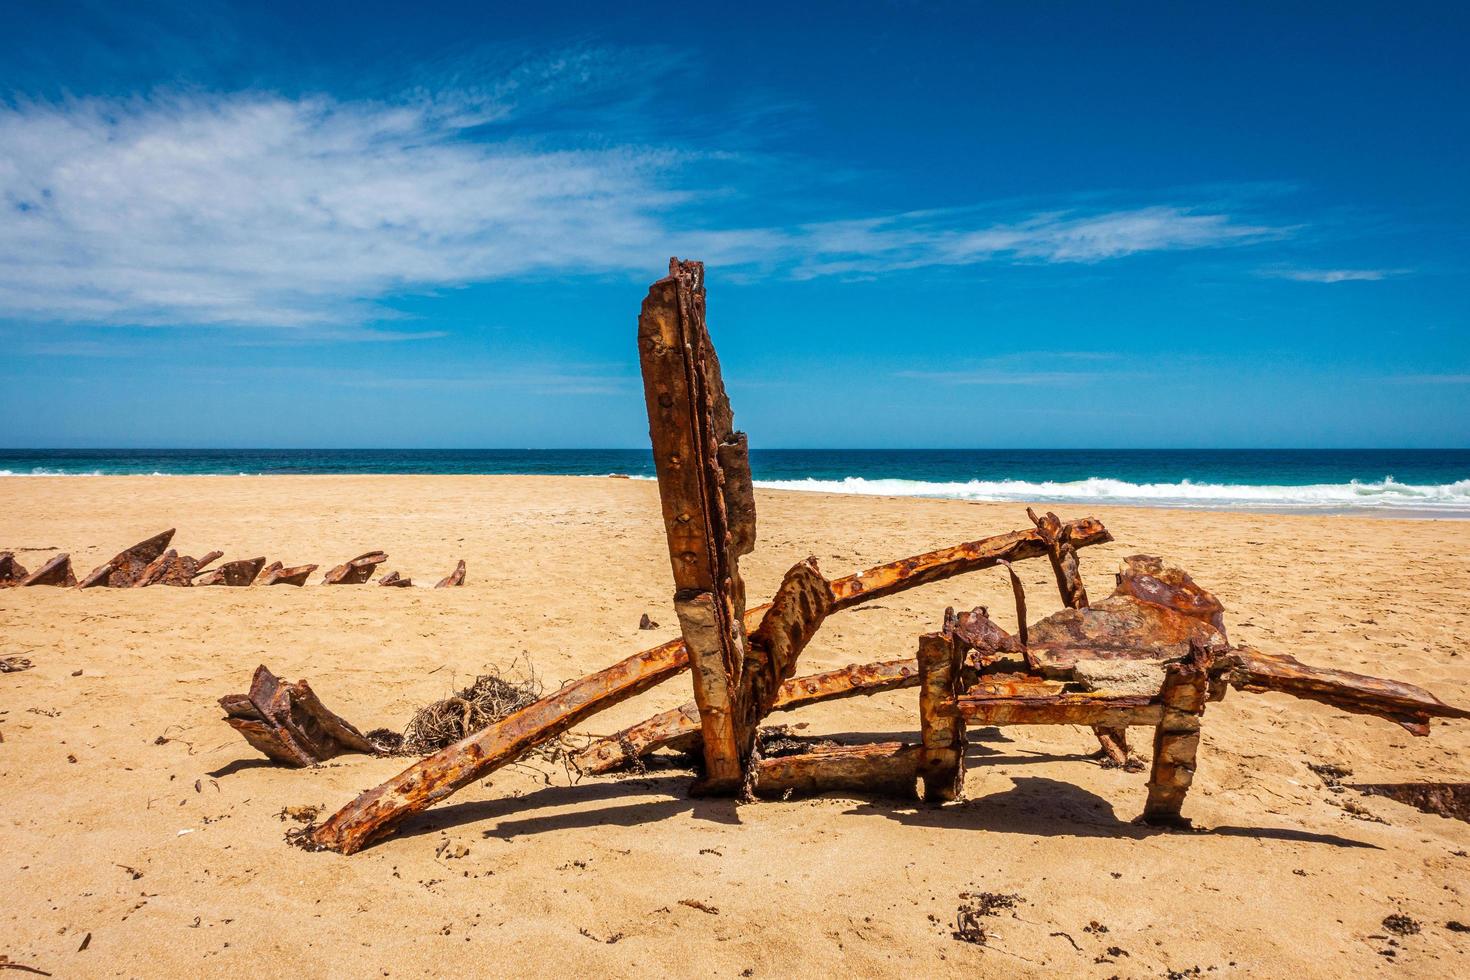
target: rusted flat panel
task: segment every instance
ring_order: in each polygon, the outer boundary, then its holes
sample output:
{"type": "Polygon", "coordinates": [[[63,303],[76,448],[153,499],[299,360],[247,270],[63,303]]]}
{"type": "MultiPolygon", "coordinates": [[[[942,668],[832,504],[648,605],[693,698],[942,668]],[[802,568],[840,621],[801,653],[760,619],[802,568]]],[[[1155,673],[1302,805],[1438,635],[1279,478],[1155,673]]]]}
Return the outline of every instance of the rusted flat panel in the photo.
{"type": "Polygon", "coordinates": [[[44,586],[74,587],[78,584],[68,554],[63,553],[50,558],[46,563],[19,582],[20,587],[44,586]]]}
{"type": "Polygon", "coordinates": [[[1234,665],[1231,675],[1232,684],[1239,689],[1256,692],[1274,691],[1331,705],[1351,713],[1375,715],[1395,722],[1417,735],[1427,735],[1430,718],[1470,718],[1470,711],[1447,704],[1430,692],[1413,684],[1343,671],[1308,666],[1287,655],[1272,655],[1247,647],[1236,647],[1228,654],[1234,665]]]}
{"type": "Polygon", "coordinates": [[[761,798],[780,799],[843,792],[878,795],[911,799],[914,795],[920,747],[896,742],[866,745],[819,748],[807,753],[760,760],[757,766],[754,793],[761,798]]]}
{"type": "Polygon", "coordinates": [[[1127,558],[1118,572],[1118,585],[1108,598],[1084,608],[1062,610],[1031,626],[1026,658],[1034,669],[1050,677],[1070,678],[1079,661],[1114,660],[1148,661],[1160,664],[1160,681],[1163,663],[1188,656],[1193,646],[1216,646],[1225,643],[1225,634],[1214,625],[1220,616],[1218,600],[1196,584],[1180,569],[1165,566],[1160,560],[1146,555],[1127,558]]]}
{"type": "MultiPolygon", "coordinates": [[[[1048,551],[1039,531],[1033,528],[994,536],[897,561],[833,581],[834,611],[845,609],[861,601],[866,601],[963,573],[993,567],[1001,561],[1016,561],[1047,556],[1048,551]]],[[[1109,542],[1113,539],[1101,522],[1089,517],[1066,523],[1060,531],[1062,538],[1078,548],[1109,542]]]]}
{"type": "Polygon", "coordinates": [[[413,586],[411,578],[402,577],[399,572],[393,571],[380,578],[378,584],[383,587],[397,587],[404,588],[413,586]]]}

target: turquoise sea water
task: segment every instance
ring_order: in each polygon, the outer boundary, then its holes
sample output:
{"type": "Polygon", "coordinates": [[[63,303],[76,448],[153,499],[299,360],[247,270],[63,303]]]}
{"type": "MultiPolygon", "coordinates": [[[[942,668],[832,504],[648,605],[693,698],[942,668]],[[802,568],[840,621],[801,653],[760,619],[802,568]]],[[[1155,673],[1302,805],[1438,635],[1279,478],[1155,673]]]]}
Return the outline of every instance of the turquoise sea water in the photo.
{"type": "MultiPolygon", "coordinates": [[[[757,484],[771,488],[896,496],[928,496],[991,501],[1087,502],[1182,507],[1408,513],[1470,517],[1470,450],[781,450],[752,450],[752,464],[757,484]]],[[[653,477],[652,457],[647,450],[292,450],[0,450],[0,476],[154,474],[539,474],[653,477]]]]}

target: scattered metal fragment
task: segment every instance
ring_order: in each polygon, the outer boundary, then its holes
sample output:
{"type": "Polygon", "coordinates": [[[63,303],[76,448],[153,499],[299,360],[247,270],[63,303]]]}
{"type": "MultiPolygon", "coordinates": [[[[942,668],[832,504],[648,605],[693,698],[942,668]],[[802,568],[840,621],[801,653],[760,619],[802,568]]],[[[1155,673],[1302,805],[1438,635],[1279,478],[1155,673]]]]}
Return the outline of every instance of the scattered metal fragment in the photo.
{"type": "Polygon", "coordinates": [[[387,554],[380,551],[372,551],[359,556],[330,570],[323,579],[323,585],[342,585],[363,584],[371,578],[377,566],[387,560],[387,554]]]}
{"type": "Polygon", "coordinates": [[[125,588],[131,587],[153,561],[163,555],[176,531],[171,528],[136,544],[115,556],[108,562],[93,570],[78,584],[83,589],[94,587],[125,588]]]}
{"type": "Polygon", "coordinates": [[[189,587],[195,584],[194,579],[210,564],[222,556],[224,552],[216,550],[210,552],[197,560],[191,556],[179,556],[175,550],[170,549],[149,564],[134,583],[132,587],[145,587],[153,585],[163,585],[177,587],[189,587]]]}
{"type": "Polygon", "coordinates": [[[0,659],[0,673],[9,673],[23,671],[34,667],[30,659],[18,656],[7,656],[0,659]]]}
{"type": "Polygon", "coordinates": [[[281,562],[277,561],[272,563],[263,570],[258,582],[262,586],[279,585],[304,586],[308,577],[319,565],[313,564],[291,567],[283,567],[281,562]]]}
{"type": "Polygon", "coordinates": [[[387,587],[411,587],[412,583],[410,578],[401,577],[399,572],[393,571],[380,578],[378,584],[387,587]]]}
{"type": "Polygon", "coordinates": [[[648,631],[659,629],[659,624],[652,619],[646,612],[641,615],[638,629],[648,631]]]}
{"type": "Polygon", "coordinates": [[[462,559],[458,561],[454,571],[449,575],[439,581],[434,588],[441,588],[458,587],[463,585],[466,577],[466,562],[462,559]]]}
{"type": "Polygon", "coordinates": [[[0,556],[0,588],[17,587],[29,574],[25,567],[18,562],[12,552],[2,552],[0,556]]]}
{"type": "Polygon", "coordinates": [[[223,696],[218,702],[227,714],[225,720],[253,746],[271,759],[296,767],[307,767],[318,764],[345,752],[376,754],[375,748],[356,728],[323,705],[304,679],[292,684],[283,682],[262,665],[255,670],[249,694],[223,696]]]}
{"type": "Polygon", "coordinates": [[[193,584],[197,587],[210,586],[222,586],[243,587],[250,586],[255,580],[266,563],[264,556],[252,559],[227,562],[195,579],[193,584]]]}
{"type": "Polygon", "coordinates": [[[55,556],[18,583],[22,587],[41,586],[74,587],[78,584],[68,554],[63,553],[55,556]]]}

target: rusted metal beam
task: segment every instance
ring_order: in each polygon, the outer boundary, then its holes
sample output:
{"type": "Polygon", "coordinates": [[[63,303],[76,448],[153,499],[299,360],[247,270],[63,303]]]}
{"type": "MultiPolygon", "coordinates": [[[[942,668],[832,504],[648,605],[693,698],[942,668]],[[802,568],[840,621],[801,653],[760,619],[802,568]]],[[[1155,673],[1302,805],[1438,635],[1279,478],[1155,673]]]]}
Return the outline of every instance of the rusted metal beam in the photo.
{"type": "Polygon", "coordinates": [[[89,573],[78,585],[83,589],[97,587],[124,588],[131,587],[154,560],[163,555],[176,531],[171,528],[145,540],[121,552],[108,562],[89,573]]]}
{"type": "Polygon", "coordinates": [[[1273,655],[1245,646],[1233,648],[1226,656],[1231,684],[1238,689],[1253,692],[1273,691],[1327,704],[1351,713],[1374,715],[1397,723],[1415,735],[1427,736],[1431,718],[1470,718],[1470,711],[1447,704],[1430,692],[1413,684],[1343,671],[1308,666],[1287,655],[1273,655]]]}
{"type": "Polygon", "coordinates": [[[304,679],[292,684],[281,681],[262,664],[255,670],[249,694],[225,696],[218,701],[226,713],[225,721],[238,731],[251,745],[271,759],[296,767],[314,766],[345,752],[376,754],[376,749],[356,728],[324,706],[304,679]]]}
{"type": "Polygon", "coordinates": [[[768,799],[783,799],[835,792],[847,792],[905,798],[913,798],[921,748],[917,746],[894,742],[861,745],[816,748],[809,752],[760,760],[755,768],[754,795],[768,799]]]}
{"type": "MultiPolygon", "coordinates": [[[[1048,552],[1039,531],[1033,528],[996,536],[947,548],[873,568],[858,575],[833,581],[834,612],[849,608],[853,605],[966,572],[993,567],[1003,561],[1011,562],[1046,556],[1048,552]]],[[[1061,537],[1077,548],[1110,542],[1112,537],[1100,521],[1087,517],[1062,525],[1061,537]]]]}
{"type": "MultiPolygon", "coordinates": [[[[572,762],[582,773],[599,774],[618,769],[649,753],[662,748],[696,750],[700,733],[698,706],[691,701],[590,744],[573,756],[572,762]]],[[[791,711],[811,704],[918,686],[919,678],[915,660],[905,659],[861,665],[852,665],[825,672],[792,679],[781,685],[771,710],[777,712],[791,711]]]]}
{"type": "Polygon", "coordinates": [[[1085,608],[1089,603],[1086,590],[1081,578],[1075,548],[1062,534],[1062,523],[1055,513],[1048,512],[1041,518],[1028,506],[1026,513],[1041,535],[1047,550],[1064,606],[1075,609],[1085,608]]]}
{"type": "Polygon", "coordinates": [[[705,321],[704,269],[702,263],[670,260],[669,275],[651,286],[639,316],[638,343],[653,453],[675,585],[675,608],[690,655],[694,691],[702,719],[705,762],[704,790],[729,793],[740,789],[755,733],[739,691],[748,643],[743,623],[745,598],[738,560],[754,546],[755,515],[744,434],[734,432],[733,416],[705,321]]]}

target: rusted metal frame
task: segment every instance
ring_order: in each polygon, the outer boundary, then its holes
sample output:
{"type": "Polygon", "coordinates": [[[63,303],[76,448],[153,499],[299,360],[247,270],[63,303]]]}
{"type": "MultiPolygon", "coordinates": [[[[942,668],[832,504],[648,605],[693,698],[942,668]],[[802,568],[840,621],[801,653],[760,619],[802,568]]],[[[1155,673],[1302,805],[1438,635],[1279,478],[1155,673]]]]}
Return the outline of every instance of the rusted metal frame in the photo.
{"type": "Polygon", "coordinates": [[[930,802],[943,802],[957,799],[962,794],[964,773],[965,718],[955,710],[956,697],[960,694],[964,647],[954,636],[947,623],[944,631],[922,635],[919,639],[917,660],[919,669],[921,746],[917,766],[923,799],[930,802]]]}
{"type": "MultiPolygon", "coordinates": [[[[599,774],[618,769],[651,752],[661,749],[697,750],[700,736],[698,706],[690,701],[592,743],[573,756],[573,763],[582,773],[599,774]]],[[[781,685],[770,710],[779,712],[792,711],[810,704],[854,697],[917,686],[919,679],[915,660],[905,659],[861,665],[851,665],[834,670],[792,679],[781,685]]]]}
{"type": "Polygon", "coordinates": [[[1148,793],[1142,818],[1147,823],[1155,825],[1189,826],[1189,821],[1181,815],[1182,806],[1194,776],[1200,739],[1201,720],[1209,695],[1212,655],[1208,647],[1196,647],[1188,659],[1168,666],[1159,696],[1162,714],[1155,731],[1152,768],[1148,784],[1148,793]]]}
{"type": "Polygon", "coordinates": [[[744,436],[733,431],[733,419],[704,319],[703,264],[672,259],[669,276],[651,285],[640,314],[638,341],[652,446],[675,585],[675,608],[689,652],[695,698],[700,708],[705,762],[704,791],[733,792],[742,787],[755,733],[739,694],[747,649],[743,624],[744,594],[738,559],[753,548],[755,525],[744,436]]]}
{"type": "Polygon", "coordinates": [[[1413,684],[1337,670],[1311,667],[1288,655],[1273,655],[1248,647],[1235,647],[1226,655],[1231,666],[1228,674],[1231,684],[1238,689],[1253,692],[1274,691],[1327,704],[1351,713],[1374,715],[1397,723],[1413,734],[1424,737],[1428,732],[1431,718],[1470,718],[1470,711],[1447,704],[1430,692],[1413,684]]]}
{"type": "Polygon", "coordinates": [[[1097,725],[1117,729],[1140,725],[1158,725],[1164,710],[1153,698],[1145,695],[1127,695],[1108,698],[1091,695],[1074,695],[1043,697],[994,697],[986,695],[961,695],[955,702],[953,710],[968,722],[984,725],[1049,725],[1056,724],[1097,725]]]}
{"type": "MultiPolygon", "coordinates": [[[[684,640],[676,640],[637,654],[573,682],[502,721],[414,764],[388,781],[349,802],[312,835],[316,845],[348,855],[393,832],[402,822],[595,714],[647,690],[683,671],[690,664],[684,640]]],[[[835,611],[993,565],[1002,558],[1013,561],[1045,555],[1037,531],[1010,532],[893,562],[832,581],[835,611]]],[[[1087,518],[1069,524],[1074,541],[1091,545],[1111,540],[1101,522],[1087,518]]],[[[769,607],[761,606],[746,612],[746,627],[754,628],[769,607]]]]}
{"type": "Polygon", "coordinates": [[[759,798],[780,799],[834,792],[848,792],[905,798],[913,798],[921,750],[919,746],[895,742],[815,749],[807,753],[759,760],[755,768],[754,792],[759,798]]]}

